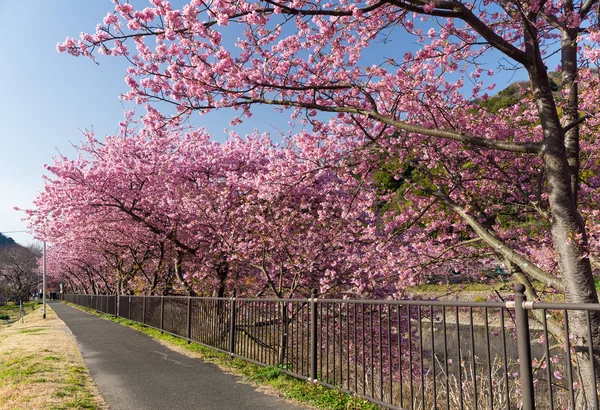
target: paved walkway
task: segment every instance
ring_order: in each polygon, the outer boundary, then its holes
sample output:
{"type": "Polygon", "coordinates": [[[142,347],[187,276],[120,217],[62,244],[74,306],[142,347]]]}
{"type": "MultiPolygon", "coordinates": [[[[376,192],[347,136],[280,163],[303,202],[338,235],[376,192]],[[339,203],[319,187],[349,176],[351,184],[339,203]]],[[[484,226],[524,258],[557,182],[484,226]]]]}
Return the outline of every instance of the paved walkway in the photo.
{"type": "Polygon", "coordinates": [[[196,409],[209,410],[214,409],[301,410],[301,407],[292,405],[279,398],[259,392],[252,386],[240,382],[239,378],[225,373],[216,366],[172,351],[148,336],[119,324],[94,316],[60,303],[53,303],[51,307],[70,329],[75,337],[86,365],[101,394],[112,410],[147,409],[196,409]]]}

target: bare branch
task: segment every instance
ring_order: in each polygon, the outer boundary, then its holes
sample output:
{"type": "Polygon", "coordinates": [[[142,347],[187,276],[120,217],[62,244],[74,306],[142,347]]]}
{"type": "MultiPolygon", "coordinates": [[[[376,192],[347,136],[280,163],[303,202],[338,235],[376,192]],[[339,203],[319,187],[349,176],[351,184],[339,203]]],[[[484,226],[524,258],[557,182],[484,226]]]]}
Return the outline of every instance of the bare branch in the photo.
{"type": "Polygon", "coordinates": [[[370,118],[395,127],[401,130],[414,133],[456,141],[489,149],[512,152],[523,153],[540,153],[544,144],[537,142],[517,142],[501,140],[494,140],[451,131],[425,127],[398,120],[386,115],[381,114],[372,110],[366,110],[348,106],[336,107],[322,105],[314,103],[305,103],[294,101],[268,99],[263,98],[241,97],[246,102],[239,102],[238,105],[249,104],[263,104],[285,106],[313,109],[326,112],[350,113],[364,115],[370,118]]]}

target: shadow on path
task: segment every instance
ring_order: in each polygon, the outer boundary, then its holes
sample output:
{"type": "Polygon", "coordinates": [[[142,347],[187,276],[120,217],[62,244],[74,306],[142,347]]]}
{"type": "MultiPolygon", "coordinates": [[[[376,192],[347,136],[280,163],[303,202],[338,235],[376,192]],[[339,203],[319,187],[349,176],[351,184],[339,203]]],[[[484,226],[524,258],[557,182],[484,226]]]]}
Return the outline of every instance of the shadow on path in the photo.
{"type": "Polygon", "coordinates": [[[75,337],[85,363],[101,395],[112,410],[147,409],[247,409],[266,410],[270,409],[293,410],[303,409],[288,403],[282,399],[259,392],[251,385],[241,383],[238,377],[225,373],[216,366],[178,353],[167,348],[148,336],[119,324],[94,316],[60,303],[53,303],[52,308],[61,320],[68,326],[75,337]]]}

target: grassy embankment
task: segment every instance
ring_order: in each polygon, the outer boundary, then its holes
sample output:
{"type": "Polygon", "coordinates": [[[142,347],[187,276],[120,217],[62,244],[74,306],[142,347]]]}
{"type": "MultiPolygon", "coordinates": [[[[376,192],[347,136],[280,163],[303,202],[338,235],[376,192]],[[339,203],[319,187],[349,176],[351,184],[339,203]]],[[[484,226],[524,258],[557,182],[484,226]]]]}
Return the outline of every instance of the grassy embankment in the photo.
{"type": "Polygon", "coordinates": [[[28,302],[25,306],[25,317],[21,320],[19,314],[19,307],[15,305],[0,306],[0,409],[106,409],[105,405],[92,383],[77,346],[69,330],[50,308],[47,309],[47,318],[43,320],[41,305],[28,302]]]}
{"type": "Polygon", "coordinates": [[[381,408],[371,403],[340,391],[294,378],[283,373],[277,368],[260,366],[237,358],[231,359],[229,355],[216,351],[194,343],[188,344],[186,340],[169,335],[152,328],[147,327],[139,323],[105,314],[99,314],[93,310],[70,304],[69,305],[87,312],[124,325],[155,338],[164,345],[178,352],[191,357],[195,357],[207,362],[215,364],[226,372],[239,376],[246,382],[258,387],[265,393],[269,393],[320,409],[339,410],[376,410],[381,408]]]}
{"type": "MultiPolygon", "coordinates": [[[[454,300],[481,302],[498,300],[505,297],[511,297],[514,293],[513,287],[518,281],[507,279],[488,283],[479,283],[475,282],[469,283],[442,284],[436,283],[429,283],[413,286],[406,289],[407,296],[425,299],[454,300]]],[[[547,289],[543,292],[539,293],[541,300],[559,303],[564,301],[564,295],[547,289]]],[[[600,298],[600,277],[594,277],[595,287],[600,298]]],[[[541,283],[534,281],[533,286],[537,289],[543,289],[545,288],[541,283]]]]}

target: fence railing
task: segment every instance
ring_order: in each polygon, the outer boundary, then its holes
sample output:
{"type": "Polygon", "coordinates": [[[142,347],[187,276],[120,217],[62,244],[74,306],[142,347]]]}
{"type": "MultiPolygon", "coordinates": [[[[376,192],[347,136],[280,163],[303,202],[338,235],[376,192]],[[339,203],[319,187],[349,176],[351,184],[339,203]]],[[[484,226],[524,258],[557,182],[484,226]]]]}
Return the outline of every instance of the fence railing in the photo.
{"type": "Polygon", "coordinates": [[[188,340],[261,365],[273,366],[290,375],[348,392],[391,409],[567,409],[598,408],[597,369],[590,357],[598,358],[600,346],[600,305],[590,304],[581,305],[526,302],[523,286],[517,286],[515,300],[508,302],[450,302],[415,300],[386,301],[319,299],[314,295],[308,299],[268,299],[159,296],[112,296],[84,295],[64,295],[66,301],[132,320],[188,340]]]}

